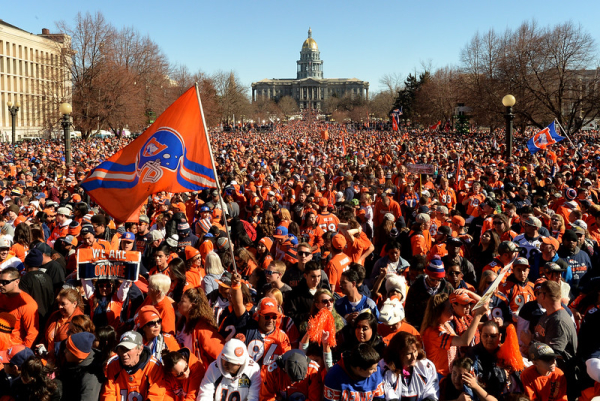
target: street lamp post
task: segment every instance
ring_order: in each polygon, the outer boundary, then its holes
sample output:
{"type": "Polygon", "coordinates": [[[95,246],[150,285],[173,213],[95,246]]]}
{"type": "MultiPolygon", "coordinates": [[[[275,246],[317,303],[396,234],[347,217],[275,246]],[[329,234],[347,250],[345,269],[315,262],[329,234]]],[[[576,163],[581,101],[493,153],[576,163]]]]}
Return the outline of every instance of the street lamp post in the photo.
{"type": "Polygon", "coordinates": [[[12,118],[12,142],[13,146],[15,145],[16,141],[16,115],[20,108],[20,103],[18,102],[14,104],[10,101],[8,101],[7,104],[10,113],[12,118]]]}
{"type": "Polygon", "coordinates": [[[513,125],[514,115],[512,112],[512,108],[515,104],[516,100],[514,96],[509,94],[503,97],[502,103],[506,108],[506,112],[505,116],[506,122],[506,142],[507,160],[512,157],[513,133],[513,125]]]}
{"type": "Polygon", "coordinates": [[[61,114],[63,115],[61,123],[63,128],[64,133],[65,153],[65,163],[67,168],[69,168],[71,164],[71,149],[70,126],[70,115],[72,111],[72,106],[66,102],[61,104],[59,109],[61,114]]]}

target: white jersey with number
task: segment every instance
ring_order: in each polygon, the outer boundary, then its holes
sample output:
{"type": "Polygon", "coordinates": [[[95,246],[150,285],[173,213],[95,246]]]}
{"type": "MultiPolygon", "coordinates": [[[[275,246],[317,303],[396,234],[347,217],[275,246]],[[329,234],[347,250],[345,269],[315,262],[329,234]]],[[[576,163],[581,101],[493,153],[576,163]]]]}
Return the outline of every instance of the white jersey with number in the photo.
{"type": "Polygon", "coordinates": [[[520,234],[513,239],[513,242],[517,244],[519,248],[519,257],[523,257],[528,259],[540,252],[540,247],[542,243],[542,239],[541,235],[536,238],[530,239],[526,238],[524,234],[520,234]]]}
{"type": "Polygon", "coordinates": [[[201,383],[197,399],[197,401],[258,401],[261,383],[260,366],[253,360],[249,357],[246,364],[241,367],[237,375],[233,377],[229,374],[223,374],[220,364],[221,356],[217,360],[211,363],[201,383]]]}
{"type": "Polygon", "coordinates": [[[403,400],[418,401],[426,399],[437,399],[439,392],[439,383],[435,365],[430,360],[426,359],[419,360],[416,364],[410,377],[403,377],[391,371],[383,359],[379,363],[383,376],[385,395],[386,400],[402,399],[403,400]]]}

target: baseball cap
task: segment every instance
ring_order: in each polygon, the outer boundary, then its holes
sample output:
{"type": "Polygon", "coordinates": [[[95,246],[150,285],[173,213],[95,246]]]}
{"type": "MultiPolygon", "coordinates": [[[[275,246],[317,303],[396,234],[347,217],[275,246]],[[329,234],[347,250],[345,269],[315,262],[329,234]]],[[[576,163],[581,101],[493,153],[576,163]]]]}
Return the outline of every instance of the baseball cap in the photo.
{"type": "Polygon", "coordinates": [[[60,207],[59,209],[58,207],[57,213],[58,215],[71,216],[71,212],[68,208],[64,207],[60,207]]]}
{"type": "Polygon", "coordinates": [[[309,362],[309,358],[305,355],[303,350],[298,349],[292,349],[283,354],[280,362],[283,367],[283,369],[289,377],[292,383],[296,383],[305,379],[308,370],[309,362]]]}
{"type": "Polygon", "coordinates": [[[202,206],[201,206],[199,211],[202,212],[210,212],[210,208],[208,206],[204,205],[202,206]]]}
{"type": "Polygon", "coordinates": [[[185,248],[185,252],[186,260],[189,260],[195,257],[200,254],[200,251],[197,249],[191,246],[186,246],[185,248]]]}
{"type": "Polygon", "coordinates": [[[283,226],[278,226],[276,230],[276,234],[273,236],[276,238],[284,239],[287,238],[288,234],[288,230],[287,227],[283,226]]]}
{"type": "Polygon", "coordinates": [[[420,223],[426,223],[430,221],[430,217],[428,214],[424,213],[420,213],[416,216],[415,220],[420,223]]]}
{"type": "Polygon", "coordinates": [[[518,257],[514,262],[513,265],[522,265],[529,266],[529,262],[528,262],[527,258],[522,257],[518,257]]]}
{"type": "Polygon", "coordinates": [[[578,219],[571,223],[571,224],[573,228],[576,227],[583,229],[581,230],[586,230],[588,229],[588,225],[582,220],[578,219]]]}
{"type": "Polygon", "coordinates": [[[151,230],[149,234],[151,235],[152,239],[152,241],[156,241],[164,239],[164,236],[162,232],[158,230],[151,230]]]}
{"type": "Polygon", "coordinates": [[[230,288],[232,283],[231,279],[232,277],[231,273],[227,272],[224,272],[221,277],[217,281],[219,285],[228,288],[230,288]]]}
{"type": "Polygon", "coordinates": [[[6,351],[6,355],[8,360],[10,364],[13,364],[20,368],[26,360],[34,356],[33,351],[29,348],[22,344],[18,344],[13,346],[6,351]]]}
{"type": "Polygon", "coordinates": [[[462,217],[457,215],[452,218],[452,222],[460,227],[464,227],[466,222],[465,223],[465,219],[462,217]]]}
{"type": "Polygon", "coordinates": [[[135,234],[134,234],[131,232],[126,232],[122,235],[121,240],[122,241],[135,241],[135,234]]]}
{"type": "Polygon", "coordinates": [[[320,198],[318,203],[320,207],[327,207],[329,203],[327,198],[323,197],[321,198],[320,198]]]}
{"type": "Polygon", "coordinates": [[[450,294],[449,299],[450,303],[457,303],[463,305],[467,305],[471,303],[475,303],[475,300],[470,297],[465,293],[460,293],[454,292],[450,294]]]}
{"type": "Polygon", "coordinates": [[[561,355],[556,354],[553,349],[549,346],[543,343],[535,342],[530,345],[529,350],[529,355],[531,360],[546,359],[550,359],[559,358],[561,355]]]}
{"type": "Polygon", "coordinates": [[[139,222],[141,223],[145,223],[149,224],[150,222],[149,217],[146,215],[140,215],[138,219],[139,222]]]}
{"type": "Polygon", "coordinates": [[[446,244],[447,246],[460,247],[463,245],[463,241],[459,238],[455,237],[450,237],[446,240],[446,244]]]}
{"type": "Polygon", "coordinates": [[[557,252],[560,246],[560,245],[559,241],[555,238],[551,237],[542,237],[542,243],[552,245],[557,252]]]}
{"type": "Polygon", "coordinates": [[[347,243],[347,242],[345,238],[342,234],[336,234],[332,239],[332,245],[335,249],[342,250],[346,247],[347,243]]]}
{"type": "Polygon", "coordinates": [[[518,247],[517,244],[511,241],[504,241],[502,242],[501,242],[498,248],[498,253],[500,254],[510,252],[514,252],[518,251],[518,247]]]}
{"type": "Polygon", "coordinates": [[[277,301],[273,298],[265,297],[260,301],[258,309],[259,314],[263,315],[273,314],[280,315],[280,313],[277,305],[277,301]]]}
{"type": "Polygon", "coordinates": [[[143,339],[140,333],[133,331],[128,331],[121,336],[120,341],[117,347],[123,347],[130,350],[136,347],[143,346],[143,339]]]}
{"type": "Polygon", "coordinates": [[[564,272],[568,269],[562,267],[558,264],[553,262],[548,262],[544,265],[544,269],[548,270],[551,272],[564,272]]]}
{"type": "Polygon", "coordinates": [[[441,234],[449,236],[452,234],[452,231],[450,227],[448,226],[440,226],[439,228],[438,226],[437,233],[440,234],[441,234]]]}
{"type": "Polygon", "coordinates": [[[0,249],[3,248],[9,248],[11,247],[11,243],[7,237],[3,236],[4,237],[0,237],[0,249]]]}
{"type": "Polygon", "coordinates": [[[529,216],[524,222],[526,224],[530,226],[534,226],[537,228],[541,228],[542,224],[540,220],[537,218],[533,216],[529,216]]]}

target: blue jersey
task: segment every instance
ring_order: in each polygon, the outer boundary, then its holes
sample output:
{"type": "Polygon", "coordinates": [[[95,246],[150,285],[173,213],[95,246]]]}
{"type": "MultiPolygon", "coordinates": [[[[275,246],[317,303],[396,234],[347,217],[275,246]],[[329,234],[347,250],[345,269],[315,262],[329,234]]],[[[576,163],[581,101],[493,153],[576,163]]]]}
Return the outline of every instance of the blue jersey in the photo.
{"type": "Polygon", "coordinates": [[[373,315],[379,318],[379,312],[377,306],[373,300],[364,295],[355,307],[350,302],[347,297],[339,298],[335,303],[335,308],[340,316],[344,317],[348,314],[355,312],[360,312],[365,309],[370,309],[373,315]]]}
{"type": "Polygon", "coordinates": [[[384,383],[381,369],[378,364],[376,372],[367,378],[357,381],[353,381],[348,374],[343,358],[329,370],[325,378],[324,385],[324,399],[332,401],[345,400],[359,400],[363,401],[384,400],[385,393],[384,388],[384,383]]]}

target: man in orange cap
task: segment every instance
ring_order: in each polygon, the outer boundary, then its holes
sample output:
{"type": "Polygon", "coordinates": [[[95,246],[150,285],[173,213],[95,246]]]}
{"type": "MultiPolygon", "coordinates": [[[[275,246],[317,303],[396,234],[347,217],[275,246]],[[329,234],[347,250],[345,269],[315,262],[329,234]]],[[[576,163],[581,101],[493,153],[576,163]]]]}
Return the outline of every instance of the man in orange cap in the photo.
{"type": "Polygon", "coordinates": [[[241,277],[237,272],[233,276],[231,288],[231,303],[236,317],[235,322],[236,338],[242,338],[242,340],[247,346],[250,357],[256,362],[263,366],[268,366],[279,356],[291,349],[290,340],[286,333],[278,328],[277,322],[281,315],[276,299],[265,297],[259,303],[254,316],[250,314],[243,302],[243,298],[241,288],[241,277]]]}
{"type": "Polygon", "coordinates": [[[345,237],[341,234],[337,234],[332,238],[331,245],[332,243],[331,250],[333,256],[327,265],[325,271],[328,277],[332,292],[337,292],[341,297],[343,295],[339,286],[341,275],[347,269],[351,262],[351,258],[344,253],[347,243],[345,237]]]}

